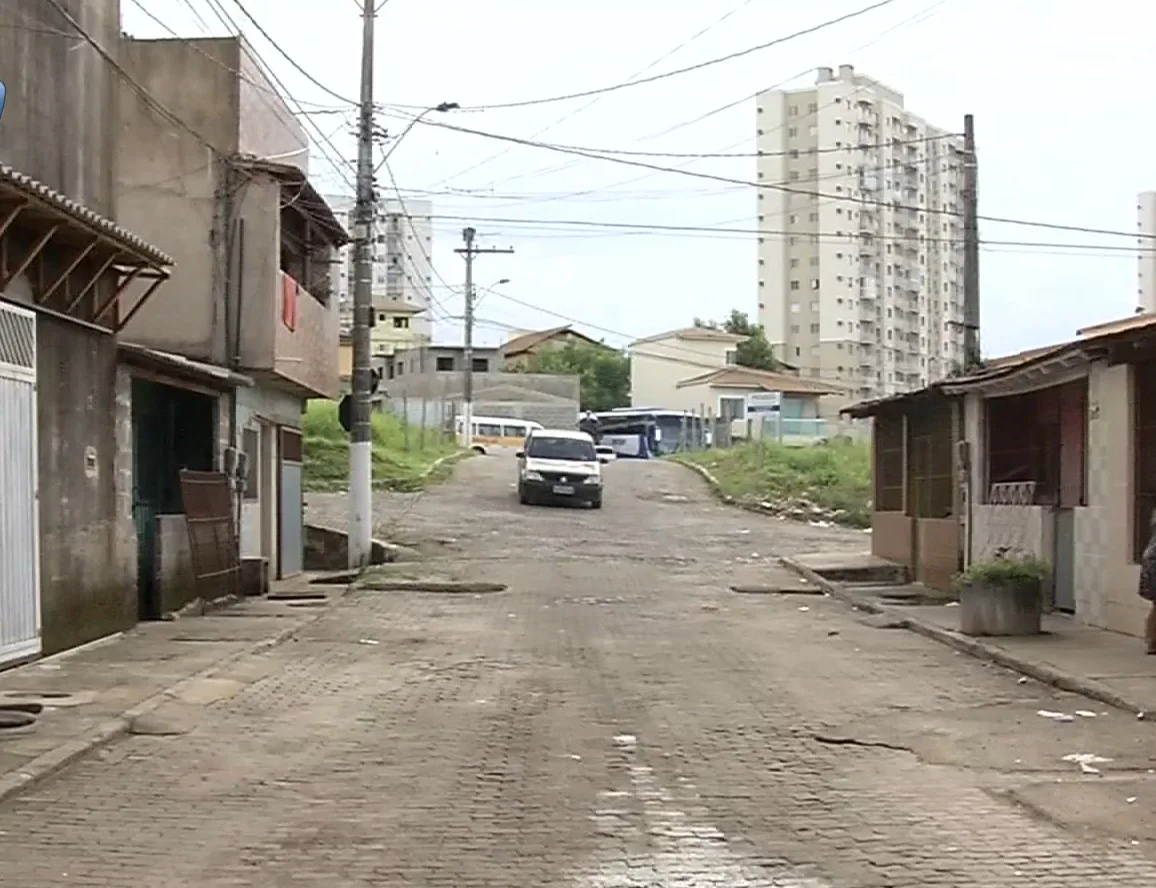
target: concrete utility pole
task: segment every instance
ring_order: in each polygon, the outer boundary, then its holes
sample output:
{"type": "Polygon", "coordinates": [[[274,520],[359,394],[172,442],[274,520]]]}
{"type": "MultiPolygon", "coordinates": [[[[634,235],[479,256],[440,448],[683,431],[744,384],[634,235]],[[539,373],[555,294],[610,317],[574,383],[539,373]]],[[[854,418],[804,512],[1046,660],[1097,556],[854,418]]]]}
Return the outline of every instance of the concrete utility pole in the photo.
{"type": "Polygon", "coordinates": [[[964,370],[974,370],[981,364],[981,354],[979,338],[980,328],[979,257],[978,215],[978,177],[973,115],[967,114],[964,119],[963,192],[964,261],[963,279],[964,370]]]}
{"type": "Polygon", "coordinates": [[[467,448],[472,447],[473,397],[473,338],[475,297],[473,279],[473,261],[476,256],[484,254],[511,254],[515,251],[511,248],[480,248],[475,246],[476,230],[471,227],[465,227],[462,232],[464,247],[456,249],[456,253],[463,255],[465,262],[464,359],[464,376],[462,422],[462,445],[467,448]]]}
{"type": "Polygon", "coordinates": [[[349,567],[358,569],[369,565],[372,538],[372,434],[370,400],[372,384],[370,330],[372,306],[372,234],[375,213],[373,147],[373,70],[375,10],[373,0],[363,0],[363,40],[361,73],[356,202],[354,213],[354,274],[352,414],[350,457],[350,500],[351,516],[348,546],[349,567]]]}

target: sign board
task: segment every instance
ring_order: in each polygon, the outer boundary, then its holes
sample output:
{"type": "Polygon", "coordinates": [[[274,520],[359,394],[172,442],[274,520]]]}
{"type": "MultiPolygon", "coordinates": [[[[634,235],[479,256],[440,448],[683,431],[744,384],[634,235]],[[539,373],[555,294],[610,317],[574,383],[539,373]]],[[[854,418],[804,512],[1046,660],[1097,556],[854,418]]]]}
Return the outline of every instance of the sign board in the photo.
{"type": "Polygon", "coordinates": [[[748,414],[758,414],[776,412],[780,412],[782,401],[782,392],[758,392],[747,395],[748,414]]]}

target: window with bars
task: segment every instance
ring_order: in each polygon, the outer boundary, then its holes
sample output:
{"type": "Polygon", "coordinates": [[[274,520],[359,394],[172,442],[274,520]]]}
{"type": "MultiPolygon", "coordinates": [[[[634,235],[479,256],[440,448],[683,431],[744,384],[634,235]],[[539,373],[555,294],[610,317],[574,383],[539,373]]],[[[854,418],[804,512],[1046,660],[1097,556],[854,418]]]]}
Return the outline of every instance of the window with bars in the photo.
{"type": "Polygon", "coordinates": [[[900,414],[876,416],[873,423],[874,475],[874,511],[879,512],[904,512],[904,482],[905,466],[904,443],[904,417],[900,414]]]}

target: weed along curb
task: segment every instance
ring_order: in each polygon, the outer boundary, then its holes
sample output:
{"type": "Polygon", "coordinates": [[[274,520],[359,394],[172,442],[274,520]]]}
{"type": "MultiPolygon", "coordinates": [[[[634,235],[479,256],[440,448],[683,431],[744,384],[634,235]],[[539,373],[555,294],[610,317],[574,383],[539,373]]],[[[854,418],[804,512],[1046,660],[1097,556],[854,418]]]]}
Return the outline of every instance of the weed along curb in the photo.
{"type": "Polygon", "coordinates": [[[492,594],[505,591],[508,587],[504,584],[481,582],[429,581],[393,580],[382,578],[371,578],[358,583],[356,588],[369,591],[394,592],[416,592],[450,594],[492,594]]]}
{"type": "Polygon", "coordinates": [[[724,493],[718,480],[706,468],[694,463],[675,457],[670,457],[669,461],[692,471],[696,473],[705,480],[712,493],[722,502],[729,505],[742,505],[732,497],[724,493]]]}
{"type": "Polygon", "coordinates": [[[1101,683],[1048,665],[1023,658],[995,644],[961,634],[883,605],[855,593],[838,583],[825,578],[789,557],[782,557],[779,562],[829,594],[859,610],[887,617],[894,621],[893,625],[904,628],[979,659],[989,661],[1058,689],[1078,694],[1139,716],[1147,715],[1145,707],[1120,695],[1101,683]]]}
{"type": "Polygon", "coordinates": [[[432,477],[435,472],[442,468],[454,465],[458,462],[476,455],[475,451],[467,450],[452,453],[438,458],[418,476],[418,483],[424,485],[432,477]]]}
{"type": "Polygon", "coordinates": [[[153,712],[199,682],[212,677],[218,672],[245,658],[280,645],[309,624],[321,617],[323,610],[315,614],[307,616],[273,635],[230,654],[198,672],[157,693],[104,722],[88,732],[68,740],[27,762],[17,770],[0,775],[0,802],[59,772],[73,762],[129,733],[134,721],[153,712]]]}

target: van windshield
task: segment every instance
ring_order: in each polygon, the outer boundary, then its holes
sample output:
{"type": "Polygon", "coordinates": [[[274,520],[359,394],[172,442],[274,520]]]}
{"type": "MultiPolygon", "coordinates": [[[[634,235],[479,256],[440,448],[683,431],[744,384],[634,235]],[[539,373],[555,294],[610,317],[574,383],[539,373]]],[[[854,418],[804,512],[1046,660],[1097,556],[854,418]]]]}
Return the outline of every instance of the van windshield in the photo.
{"type": "Polygon", "coordinates": [[[593,462],[597,459],[594,446],[590,441],[574,438],[565,438],[534,435],[530,437],[526,449],[526,454],[529,458],[593,462]]]}

